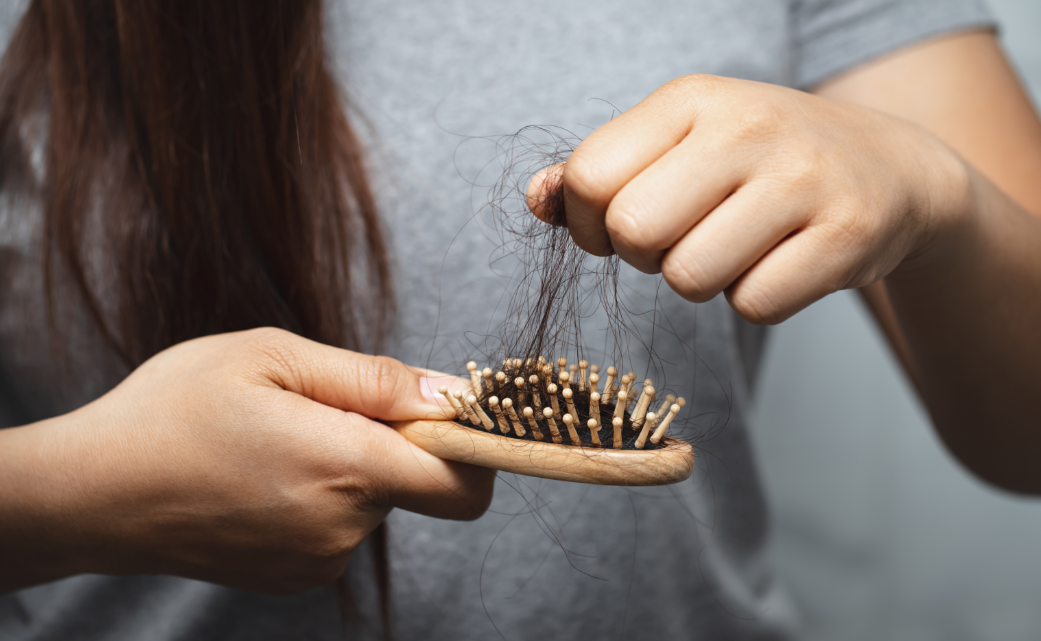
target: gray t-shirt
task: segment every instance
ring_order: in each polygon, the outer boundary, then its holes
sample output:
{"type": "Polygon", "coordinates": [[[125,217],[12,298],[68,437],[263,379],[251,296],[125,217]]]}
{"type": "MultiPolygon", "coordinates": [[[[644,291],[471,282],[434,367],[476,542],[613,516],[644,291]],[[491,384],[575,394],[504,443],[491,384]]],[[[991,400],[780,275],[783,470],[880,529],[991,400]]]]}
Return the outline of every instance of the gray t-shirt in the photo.
{"type": "MultiPolygon", "coordinates": [[[[498,244],[481,207],[498,172],[495,137],[534,123],[559,125],[582,136],[672,78],[691,73],[712,73],[805,88],[867,60],[932,35],[992,23],[977,0],[647,0],[643,2],[542,0],[523,2],[382,0],[329,6],[334,56],[372,154],[373,175],[394,250],[401,323],[392,355],[413,364],[458,372],[499,318],[494,309],[510,277],[509,260],[488,264],[498,244]]],[[[663,373],[671,388],[687,397],[693,432],[701,437],[694,477],[673,487],[632,489],[579,485],[500,474],[492,509],[473,524],[441,521],[397,510],[388,518],[396,639],[420,639],[785,639],[798,635],[798,615],[766,564],[767,512],[745,429],[748,381],[747,329],[720,298],[701,306],[685,303],[654,278],[624,269],[621,288],[631,309],[656,312],[636,319],[636,328],[667,361],[663,373]]],[[[343,629],[331,586],[288,597],[263,596],[173,577],[79,576],[0,597],[0,639],[242,640],[368,638],[378,631],[374,615],[343,629]]],[[[116,383],[82,365],[78,388],[54,390],[40,323],[25,323],[25,317],[42,316],[40,277],[31,256],[33,218],[0,212],[0,427],[21,424],[73,409],[116,383]]],[[[363,549],[351,559],[350,582],[362,613],[376,612],[371,566],[363,549]]],[[[594,362],[605,345],[598,317],[583,322],[587,353],[594,362]]],[[[641,373],[647,354],[631,352],[633,369],[641,373]]]]}

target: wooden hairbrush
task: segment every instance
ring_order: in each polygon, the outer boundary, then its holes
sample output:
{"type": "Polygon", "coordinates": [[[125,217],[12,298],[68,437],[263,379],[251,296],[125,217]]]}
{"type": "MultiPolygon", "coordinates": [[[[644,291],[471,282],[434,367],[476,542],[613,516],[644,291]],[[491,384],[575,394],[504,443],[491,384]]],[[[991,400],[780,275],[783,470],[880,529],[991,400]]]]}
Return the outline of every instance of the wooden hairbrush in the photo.
{"type": "Polygon", "coordinates": [[[499,373],[467,363],[473,389],[450,393],[446,387],[439,388],[456,412],[456,420],[430,420],[399,422],[391,424],[411,442],[437,457],[530,476],[594,484],[636,486],[665,485],[689,478],[695,460],[690,443],[664,435],[685,401],[670,394],[660,403],[650,378],[636,391],[634,372],[619,377],[615,367],[608,367],[602,394],[599,390],[599,368],[584,361],[569,366],[564,357],[553,363],[542,357],[535,359],[506,359],[499,373]]]}

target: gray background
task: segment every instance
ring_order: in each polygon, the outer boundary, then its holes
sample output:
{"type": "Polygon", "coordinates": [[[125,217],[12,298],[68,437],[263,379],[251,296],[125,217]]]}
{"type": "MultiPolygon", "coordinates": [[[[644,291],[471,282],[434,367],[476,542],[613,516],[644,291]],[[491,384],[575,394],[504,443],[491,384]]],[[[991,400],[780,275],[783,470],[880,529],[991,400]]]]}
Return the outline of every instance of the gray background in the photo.
{"type": "MultiPolygon", "coordinates": [[[[770,332],[757,390],[753,424],[757,453],[772,504],[775,565],[801,605],[814,640],[1041,640],[1041,502],[1007,495],[981,485],[954,462],[934,435],[925,414],[855,293],[844,292],[825,299],[770,332]]],[[[1004,45],[1039,105],[1041,99],[1041,0],[988,0],[1002,24],[1004,45]]]]}
{"type": "MultiPolygon", "coordinates": [[[[1041,502],[1011,497],[985,487],[965,473],[941,447],[884,342],[853,294],[840,292],[771,331],[758,384],[754,418],[756,445],[775,519],[774,562],[806,614],[811,639],[1022,640],[1041,639],[1041,502]]],[[[1003,42],[1038,103],[1041,96],[1041,0],[988,0],[1003,24],[1003,42]]],[[[0,0],[0,46],[4,45],[22,0],[0,0]]]]}

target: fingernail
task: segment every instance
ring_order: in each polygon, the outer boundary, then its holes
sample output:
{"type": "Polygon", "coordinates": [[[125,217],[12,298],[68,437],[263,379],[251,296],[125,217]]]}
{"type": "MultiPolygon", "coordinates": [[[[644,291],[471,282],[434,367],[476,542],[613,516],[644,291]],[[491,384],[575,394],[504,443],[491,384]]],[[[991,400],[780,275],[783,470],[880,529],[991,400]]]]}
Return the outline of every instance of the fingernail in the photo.
{"type": "Polygon", "coordinates": [[[464,385],[470,383],[464,379],[456,377],[449,376],[447,377],[420,377],[420,385],[421,393],[424,398],[440,405],[449,405],[449,401],[439,391],[440,386],[445,386],[450,392],[459,389],[463,389],[464,385]]]}

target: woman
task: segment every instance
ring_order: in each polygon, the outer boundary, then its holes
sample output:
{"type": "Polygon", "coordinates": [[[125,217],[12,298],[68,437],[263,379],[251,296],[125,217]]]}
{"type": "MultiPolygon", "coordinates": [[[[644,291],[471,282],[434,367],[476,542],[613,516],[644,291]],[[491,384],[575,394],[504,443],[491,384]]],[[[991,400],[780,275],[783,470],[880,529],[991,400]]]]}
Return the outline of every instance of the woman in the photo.
{"type": "MultiPolygon", "coordinates": [[[[13,429],[0,433],[0,550],[5,564],[2,630],[11,638],[332,638],[340,634],[332,580],[347,570],[361,613],[350,633],[375,632],[373,571],[355,549],[394,506],[389,523],[395,634],[401,638],[641,638],[785,638],[796,630],[793,609],[763,560],[765,510],[744,431],[743,327],[718,293],[746,320],[775,323],[837,288],[861,287],[905,360],[949,448],[983,478],[1013,490],[1036,493],[1029,389],[1036,385],[1039,261],[1041,196],[1031,180],[1041,169],[1041,128],[994,42],[987,16],[972,2],[701,2],[678,7],[525,3],[523,7],[385,2],[329,9],[347,85],[374,127],[364,146],[374,159],[368,190],[357,166],[360,143],[330,109],[318,45],[320,7],[310,3],[33,2],[11,49],[28,62],[6,68],[9,131],[32,140],[33,127],[78,145],[44,153],[43,184],[69,187],[34,193],[22,219],[7,214],[8,283],[21,297],[5,296],[7,358],[4,375],[13,429]],[[669,380],[693,391],[700,424],[716,432],[692,482],[646,493],[502,478],[490,513],[471,525],[436,519],[474,519],[489,505],[492,481],[486,472],[429,458],[376,421],[422,417],[440,412],[429,380],[398,362],[339,351],[278,331],[226,332],[272,324],[329,344],[372,350],[383,320],[362,315],[387,300],[381,245],[394,269],[399,325],[389,352],[403,361],[452,371],[467,351],[454,340],[489,324],[505,279],[480,269],[492,248],[471,217],[466,183],[489,158],[479,151],[457,154],[452,132],[492,135],[537,122],[586,123],[607,119],[598,97],[625,109],[647,99],[586,137],[565,166],[537,177],[531,193],[562,179],[572,234],[592,254],[614,251],[633,266],[622,283],[638,296],[659,269],[670,289],[657,302],[671,329],[655,336],[655,348],[670,355],[669,380]],[[60,362],[68,363],[72,391],[50,389],[60,362]],[[34,346],[59,336],[65,359],[34,346]],[[388,238],[381,237],[369,193],[376,193],[388,238]],[[46,326],[47,291],[53,291],[55,334],[46,326]],[[109,85],[67,81],[63,68],[109,85]],[[93,193],[108,207],[91,217],[93,193]],[[777,85],[813,88],[820,98],[777,85]],[[769,83],[686,75],[695,72],[769,83]],[[32,252],[33,229],[46,241],[32,252]]],[[[21,155],[24,185],[36,169],[28,146],[21,155]]]]}

